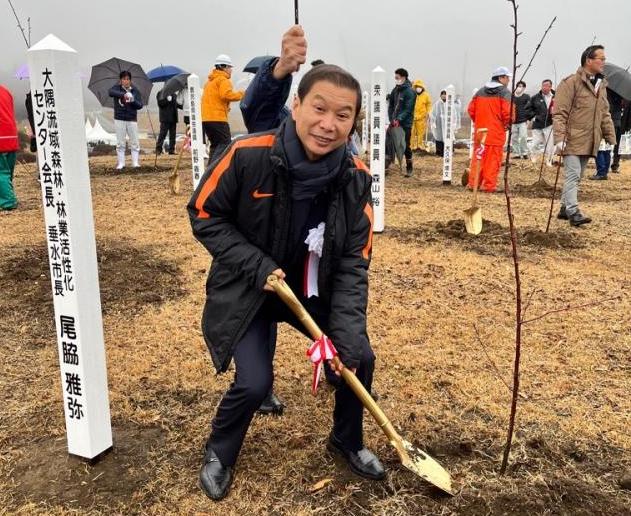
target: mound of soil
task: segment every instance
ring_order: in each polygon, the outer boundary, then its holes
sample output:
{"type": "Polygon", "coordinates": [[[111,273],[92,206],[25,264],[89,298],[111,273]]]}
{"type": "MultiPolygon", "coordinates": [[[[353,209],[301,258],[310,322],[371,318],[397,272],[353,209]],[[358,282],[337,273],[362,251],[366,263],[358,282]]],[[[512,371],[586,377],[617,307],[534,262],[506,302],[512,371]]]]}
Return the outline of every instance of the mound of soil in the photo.
{"type": "MultiPolygon", "coordinates": [[[[104,314],[123,311],[131,316],[150,305],[159,305],[170,299],[175,299],[185,294],[182,282],[182,275],[178,264],[159,257],[152,248],[146,247],[138,248],[123,244],[105,241],[97,244],[97,250],[102,310],[104,314]]],[[[0,311],[13,314],[21,319],[15,324],[31,324],[34,332],[49,335],[53,320],[53,305],[47,249],[44,245],[27,247],[5,249],[0,260],[0,290],[4,293],[0,301],[0,311]],[[36,319],[38,324],[32,324],[36,319]]]]}
{"type": "MultiPolygon", "coordinates": [[[[466,232],[464,220],[460,219],[446,222],[435,222],[415,228],[388,228],[385,234],[405,243],[412,242],[421,245],[428,242],[442,242],[455,243],[480,254],[489,255],[501,255],[510,253],[510,237],[509,228],[488,220],[484,220],[482,232],[478,235],[473,235],[466,232]]],[[[525,248],[532,251],[539,252],[549,249],[580,249],[586,246],[582,236],[575,232],[568,233],[556,232],[547,233],[535,228],[521,228],[518,233],[520,248],[525,248]]]]}
{"type": "MultiPolygon", "coordinates": [[[[512,187],[511,191],[515,196],[527,198],[545,198],[549,199],[551,198],[554,187],[543,180],[541,180],[529,185],[525,185],[519,184],[512,187]]],[[[560,198],[562,184],[558,184],[556,189],[555,196],[556,199],[560,198]]]]}
{"type": "Polygon", "coordinates": [[[121,170],[115,170],[115,164],[105,165],[99,164],[90,166],[90,176],[140,176],[150,174],[166,172],[172,172],[174,166],[157,164],[155,168],[154,168],[153,164],[144,164],[137,168],[131,168],[129,158],[127,160],[127,166],[121,170]]]}

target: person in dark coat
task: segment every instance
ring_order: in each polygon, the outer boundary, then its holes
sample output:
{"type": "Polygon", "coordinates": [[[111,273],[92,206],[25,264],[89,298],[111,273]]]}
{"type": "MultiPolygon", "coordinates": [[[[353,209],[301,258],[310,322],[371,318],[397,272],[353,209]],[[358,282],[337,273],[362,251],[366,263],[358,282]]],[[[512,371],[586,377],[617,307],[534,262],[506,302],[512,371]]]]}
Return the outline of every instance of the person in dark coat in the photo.
{"type": "Polygon", "coordinates": [[[169,139],[168,154],[175,154],[175,145],[176,131],[178,120],[178,109],[182,109],[183,105],[178,103],[175,95],[168,95],[165,97],[162,89],[156,96],[159,109],[160,132],[156,144],[156,154],[161,154],[163,150],[163,146],[167,133],[169,134],[169,139]]]}
{"type": "Polygon", "coordinates": [[[537,157],[545,153],[546,163],[551,164],[554,152],[554,145],[552,133],[553,116],[552,118],[553,99],[556,92],[552,89],[553,83],[549,78],[542,82],[540,91],[531,97],[529,106],[528,108],[532,125],[532,158],[535,162],[537,157]]]}
{"type": "MultiPolygon", "coordinates": [[[[218,406],[200,474],[200,484],[205,494],[215,500],[225,497],[232,482],[234,466],[253,415],[272,386],[276,325],[284,320],[306,334],[306,330],[265,283],[271,273],[286,281],[333,343],[344,366],[352,369],[368,392],[371,388],[375,357],[367,336],[366,319],[368,275],[372,244],[371,176],[362,161],[347,154],[346,142],[361,107],[361,89],[356,79],[339,67],[325,64],[313,68],[302,78],[290,115],[277,130],[242,137],[232,142],[221,159],[209,167],[187,206],[194,235],[213,256],[206,288],[206,301],[202,322],[203,334],[217,372],[225,372],[232,360],[236,369],[234,381],[218,406]]],[[[379,459],[364,446],[362,432],[363,405],[346,383],[341,381],[335,394],[332,429],[327,447],[344,458],[354,473],[374,480],[386,476],[379,459]]]]}
{"type": "Polygon", "coordinates": [[[117,140],[117,164],[116,169],[121,171],[125,166],[125,158],[126,136],[129,136],[131,151],[132,163],[132,167],[137,168],[141,165],[139,163],[140,147],[138,135],[137,117],[137,113],[143,106],[143,100],[140,92],[132,83],[132,78],[130,72],[126,71],[122,71],[119,75],[120,78],[119,83],[111,87],[109,91],[109,96],[113,98],[114,112],[114,121],[117,140]]]}
{"type": "Polygon", "coordinates": [[[514,100],[513,100],[516,112],[515,121],[512,125],[511,142],[511,149],[514,156],[518,158],[527,159],[529,156],[529,151],[527,143],[528,131],[528,121],[532,116],[530,110],[530,96],[525,93],[526,85],[525,81],[519,81],[516,86],[514,100]]]}
{"type": "Polygon", "coordinates": [[[621,96],[611,89],[607,87],[607,97],[609,104],[609,110],[614,126],[616,137],[616,144],[611,146],[601,143],[601,147],[596,156],[596,173],[588,178],[592,180],[607,180],[610,167],[612,172],[618,172],[619,166],[619,146],[622,134],[621,128],[622,118],[622,104],[623,100],[621,96]],[[613,155],[613,164],[612,161],[612,153],[613,155]]]}
{"type": "MultiPolygon", "coordinates": [[[[403,128],[405,135],[406,149],[405,147],[406,169],[406,176],[411,177],[413,170],[412,151],[410,145],[416,95],[409,80],[409,75],[406,69],[402,68],[398,68],[395,72],[394,76],[396,85],[388,97],[388,112],[390,123],[393,127],[399,126],[403,128]]],[[[386,163],[390,163],[394,160],[394,156],[386,156],[386,163]]]]}

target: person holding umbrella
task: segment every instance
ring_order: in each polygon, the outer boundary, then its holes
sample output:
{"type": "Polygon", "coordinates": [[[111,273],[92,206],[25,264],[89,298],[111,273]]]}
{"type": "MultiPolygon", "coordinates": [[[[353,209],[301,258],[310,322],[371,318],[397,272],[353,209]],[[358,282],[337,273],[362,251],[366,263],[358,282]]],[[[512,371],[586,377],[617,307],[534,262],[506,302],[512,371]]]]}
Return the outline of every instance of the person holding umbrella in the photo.
{"type": "Polygon", "coordinates": [[[231,80],[233,64],[229,56],[220,53],[215,60],[214,69],[208,74],[208,80],[203,89],[201,104],[202,125],[205,135],[209,139],[211,147],[209,161],[210,162],[231,142],[231,134],[228,119],[229,106],[231,102],[241,101],[244,91],[234,91],[231,80]]]}
{"type": "Polygon", "coordinates": [[[108,95],[114,99],[114,118],[117,141],[117,152],[118,162],[116,168],[118,170],[125,168],[125,158],[126,136],[129,137],[131,150],[132,166],[137,169],[140,166],[139,161],[140,145],[139,144],[137,122],[137,111],[143,107],[142,98],[140,92],[132,83],[131,73],[125,70],[120,72],[119,77],[119,83],[110,88],[108,95]]]}

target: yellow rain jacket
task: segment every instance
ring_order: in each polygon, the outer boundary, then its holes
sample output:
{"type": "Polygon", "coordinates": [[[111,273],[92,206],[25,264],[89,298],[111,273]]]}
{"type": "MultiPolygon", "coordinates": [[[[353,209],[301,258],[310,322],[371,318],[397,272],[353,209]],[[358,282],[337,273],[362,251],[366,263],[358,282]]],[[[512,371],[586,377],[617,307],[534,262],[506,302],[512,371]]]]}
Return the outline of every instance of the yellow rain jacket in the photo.
{"type": "Polygon", "coordinates": [[[414,113],[414,120],[425,120],[431,111],[432,107],[431,97],[425,88],[425,86],[422,80],[418,79],[413,82],[413,88],[416,95],[416,99],[414,113]],[[420,95],[416,94],[416,88],[421,86],[424,90],[420,95]]]}
{"type": "Polygon", "coordinates": [[[425,148],[424,142],[427,124],[427,119],[432,107],[431,98],[425,87],[424,83],[419,78],[413,82],[413,89],[415,96],[414,119],[412,127],[411,142],[410,146],[412,150],[423,149],[425,148]],[[416,91],[416,87],[423,87],[423,92],[419,95],[416,91]]]}
{"type": "Polygon", "coordinates": [[[230,102],[240,101],[244,94],[244,91],[233,91],[231,81],[227,73],[224,70],[214,69],[208,74],[208,80],[204,87],[202,95],[201,108],[202,122],[227,122],[230,102]]]}

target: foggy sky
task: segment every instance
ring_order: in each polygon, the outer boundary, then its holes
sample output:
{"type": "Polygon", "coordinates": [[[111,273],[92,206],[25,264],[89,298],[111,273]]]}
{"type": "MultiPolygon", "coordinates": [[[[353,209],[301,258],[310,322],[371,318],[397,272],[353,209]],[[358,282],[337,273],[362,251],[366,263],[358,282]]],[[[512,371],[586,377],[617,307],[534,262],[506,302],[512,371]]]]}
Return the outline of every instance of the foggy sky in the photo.
{"type": "MultiPolygon", "coordinates": [[[[369,84],[371,70],[378,65],[387,70],[388,86],[393,86],[393,69],[407,67],[411,79],[422,78],[434,97],[450,82],[468,99],[471,89],[485,83],[494,67],[512,65],[512,8],[507,0],[398,0],[385,2],[376,0],[300,0],[300,21],[305,30],[309,46],[308,61],[318,58],[346,67],[365,85],[369,84]]],[[[215,56],[220,53],[229,54],[235,64],[234,83],[246,75],[239,72],[249,59],[260,54],[279,54],[281,35],[293,22],[293,0],[189,0],[177,2],[142,0],[13,0],[14,5],[23,22],[30,16],[32,28],[32,45],[51,32],[77,50],[82,68],[89,77],[90,66],[114,56],[140,63],[146,71],[161,64],[174,64],[201,76],[202,88],[215,56]]],[[[521,0],[518,23],[521,32],[518,61],[524,68],[546,27],[554,16],[558,18],[526,78],[528,92],[536,92],[542,79],[559,80],[578,69],[580,52],[594,40],[606,46],[607,60],[625,67],[631,64],[631,0],[521,0]]],[[[7,1],[0,0],[0,83],[7,85],[20,100],[29,83],[13,79],[15,69],[26,60],[26,47],[7,1]]],[[[84,98],[87,106],[97,105],[93,95],[85,89],[84,98]]]]}

